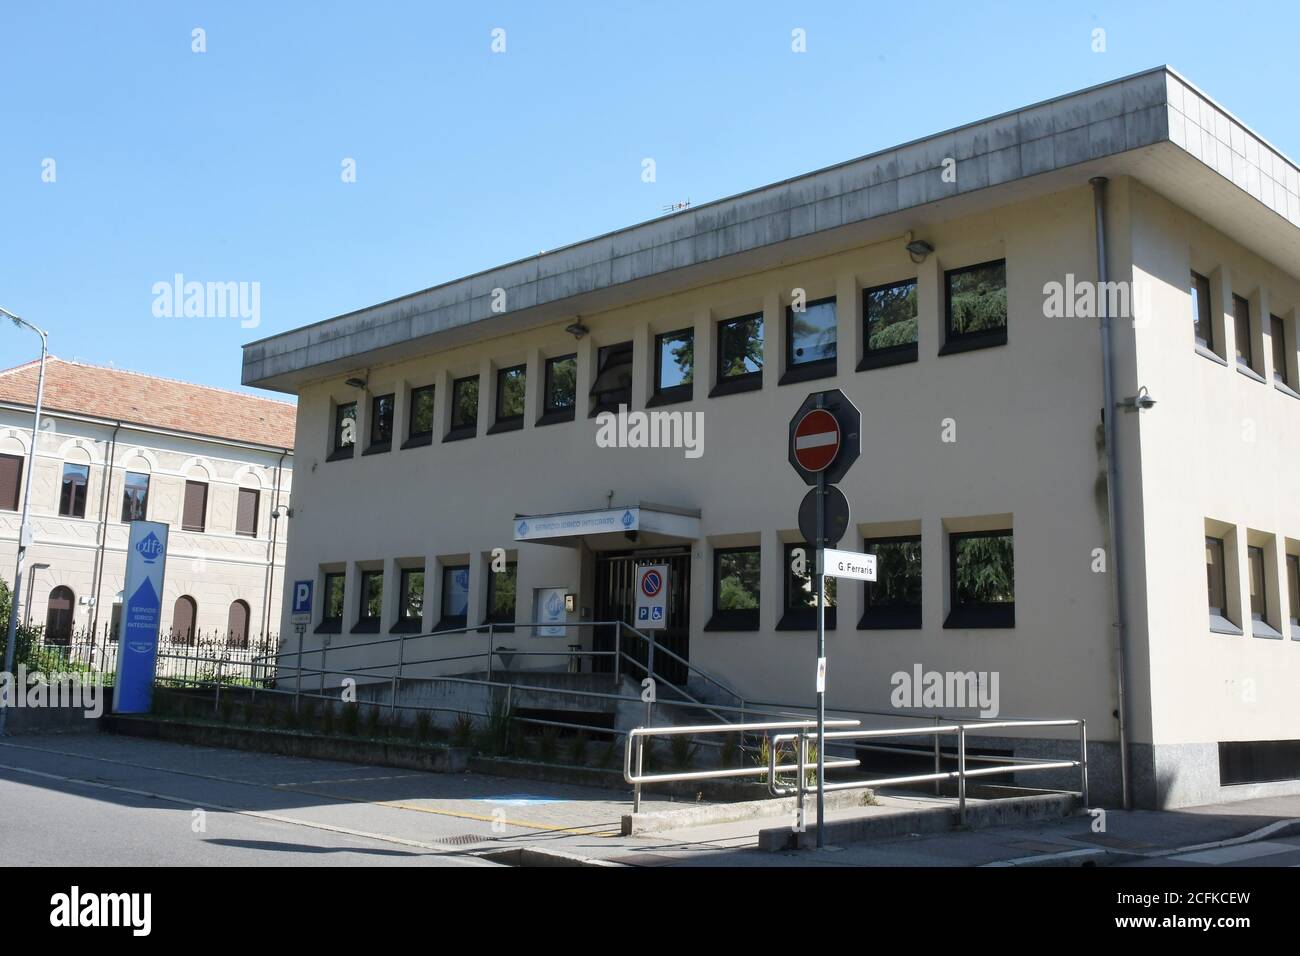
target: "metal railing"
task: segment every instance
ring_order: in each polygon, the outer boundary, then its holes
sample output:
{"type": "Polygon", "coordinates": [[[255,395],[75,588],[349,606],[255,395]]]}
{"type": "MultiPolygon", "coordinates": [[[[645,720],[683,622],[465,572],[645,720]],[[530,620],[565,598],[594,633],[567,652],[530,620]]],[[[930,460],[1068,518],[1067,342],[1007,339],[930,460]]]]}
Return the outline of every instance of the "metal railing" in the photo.
{"type": "MultiPolygon", "coordinates": [[[[817,738],[817,721],[805,720],[679,727],[642,727],[628,731],[624,757],[624,779],[634,786],[634,813],[639,811],[642,785],[685,780],[696,780],[765,775],[769,791],[774,796],[796,796],[799,815],[803,820],[805,794],[817,791],[816,783],[808,780],[817,764],[809,759],[809,744],[817,738]],[[647,774],[642,770],[645,740],[660,735],[787,731],[770,736],[766,766],[726,770],[647,774]],[[794,743],[794,764],[780,764],[783,743],[794,743]],[[795,773],[795,786],[784,786],[779,782],[781,774],[795,773]]],[[[831,743],[899,737],[934,736],[935,771],[931,773],[826,782],[824,791],[906,785],[930,782],[956,781],[960,824],[966,824],[967,781],[971,778],[1045,770],[1078,769],[1080,777],[1079,795],[1084,806],[1089,803],[1086,719],[1021,720],[997,720],[913,728],[861,729],[857,719],[827,719],[824,736],[828,749],[831,743]],[[972,755],[967,754],[967,734],[978,731],[1078,726],[1079,759],[1060,760],[972,755]],[[957,736],[956,770],[944,771],[938,739],[948,734],[957,736]],[[1005,765],[971,769],[967,765],[971,760],[1005,765]]],[[[829,756],[823,754],[825,770],[860,766],[860,759],[829,756]]],[[[867,747],[871,749],[917,754],[897,748],[867,747]]]]}

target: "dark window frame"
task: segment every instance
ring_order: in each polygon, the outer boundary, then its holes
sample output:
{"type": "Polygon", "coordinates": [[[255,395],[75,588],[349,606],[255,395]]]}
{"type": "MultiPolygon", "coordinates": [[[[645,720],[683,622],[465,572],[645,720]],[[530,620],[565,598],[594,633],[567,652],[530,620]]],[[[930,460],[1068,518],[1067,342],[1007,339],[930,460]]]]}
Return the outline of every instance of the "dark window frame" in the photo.
{"type": "Polygon", "coordinates": [[[712,615],[704,629],[706,631],[758,631],[760,626],[762,558],[760,545],[751,545],[738,547],[718,548],[713,550],[712,615]],[[754,555],[758,566],[759,588],[755,596],[759,606],[754,608],[724,609],[720,607],[722,577],[721,572],[721,564],[725,557],[741,553],[754,555]]]}
{"type": "Polygon", "coordinates": [[[439,581],[440,593],[440,616],[434,632],[461,629],[467,627],[469,607],[470,591],[470,584],[467,579],[466,592],[466,604],[465,613],[458,615],[448,615],[446,606],[447,584],[447,576],[457,571],[465,571],[468,579],[469,569],[469,564],[459,564],[455,565],[442,565],[439,581]]]}
{"type": "Polygon", "coordinates": [[[1290,553],[1286,554],[1287,580],[1289,600],[1289,619],[1292,626],[1292,640],[1300,640],[1300,555],[1290,553]]]}
{"type": "MultiPolygon", "coordinates": [[[[815,579],[816,550],[805,542],[791,542],[782,545],[782,615],[776,627],[777,631],[804,631],[816,629],[816,607],[792,606],[791,601],[794,579],[794,573],[791,566],[792,554],[795,549],[804,549],[808,566],[810,588],[815,579]]],[[[836,604],[826,603],[824,620],[826,630],[835,630],[837,625],[838,587],[837,579],[824,576],[823,592],[829,583],[835,590],[836,604]]]]}
{"type": "Polygon", "coordinates": [[[1007,312],[1001,327],[970,332],[954,332],[953,325],[952,280],[956,277],[1001,264],[1003,271],[1003,288],[1009,292],[1005,257],[945,270],[943,280],[944,312],[944,341],[939,351],[939,356],[999,346],[1007,344],[1008,336],[1010,304],[1008,295],[1007,312]]]}
{"type": "Polygon", "coordinates": [[[515,583],[515,605],[508,617],[498,617],[498,613],[494,607],[497,595],[497,583],[501,572],[492,571],[489,563],[486,596],[485,611],[483,621],[484,625],[491,624],[493,632],[513,632],[518,610],[518,560],[506,560],[507,573],[513,572],[515,583]]]}
{"type": "Polygon", "coordinates": [[[1273,365],[1273,380],[1275,384],[1288,388],[1292,387],[1286,340],[1286,320],[1275,314],[1270,314],[1270,341],[1273,365]]]}
{"type": "Polygon", "coordinates": [[[476,437],[478,429],[478,422],[481,415],[481,383],[479,374],[476,374],[453,379],[450,397],[449,431],[443,437],[444,442],[468,439],[476,437]],[[474,405],[474,423],[456,424],[456,418],[457,410],[459,406],[459,393],[462,386],[470,382],[476,383],[476,390],[474,405]]]}
{"type": "Polygon", "coordinates": [[[543,368],[543,384],[542,413],[536,424],[545,425],[563,422],[571,422],[575,420],[577,403],[577,353],[569,353],[564,355],[554,356],[546,359],[543,368]],[[560,363],[570,361],[574,363],[574,384],[571,398],[568,406],[557,406],[552,404],[554,369],[560,363]]]}
{"type": "Polygon", "coordinates": [[[383,569],[361,569],[358,576],[358,600],[356,621],[352,629],[353,633],[375,633],[379,631],[383,613],[384,573],[383,569]],[[379,581],[379,607],[373,614],[369,613],[369,584],[376,579],[379,581]]]}
{"type": "Polygon", "coordinates": [[[314,633],[341,633],[342,622],[346,607],[346,572],[323,572],[321,595],[321,619],[314,633]],[[339,613],[335,616],[328,615],[329,608],[331,583],[338,579],[340,587],[339,613]]]}
{"type": "Polygon", "coordinates": [[[1213,604],[1213,587],[1209,580],[1210,568],[1213,564],[1207,565],[1207,603],[1209,616],[1212,626],[1216,618],[1220,618],[1235,627],[1235,623],[1228,616],[1228,602],[1229,594],[1227,586],[1226,561],[1227,549],[1226,538],[1217,538],[1211,535],[1205,535],[1205,545],[1207,550],[1213,553],[1217,552],[1218,582],[1223,604],[1219,607],[1213,604]]]}
{"type": "MultiPolygon", "coordinates": [[[[859,630],[901,630],[920,629],[922,625],[923,590],[915,604],[871,605],[871,592],[874,582],[863,582],[863,613],[858,625],[859,630]]],[[[922,535],[912,534],[863,538],[863,553],[876,554],[871,549],[875,546],[893,544],[913,543],[922,546],[922,535]]],[[[922,569],[922,586],[924,581],[922,569]]]]}
{"type": "Polygon", "coordinates": [[[628,385],[618,389],[605,389],[598,392],[596,387],[603,373],[611,368],[625,363],[614,361],[615,357],[626,353],[628,357],[627,364],[630,371],[635,365],[636,348],[634,340],[627,340],[598,347],[596,351],[596,366],[589,391],[589,418],[594,418],[603,412],[617,413],[620,405],[627,405],[631,410],[633,382],[629,379],[628,385]],[[611,401],[603,397],[620,392],[619,400],[611,401]],[[625,392],[625,401],[620,395],[625,392]]]}
{"type": "Polygon", "coordinates": [[[210,486],[209,482],[186,479],[182,504],[181,529],[187,532],[202,533],[206,532],[206,523],[210,486]],[[201,523],[197,525],[187,524],[185,503],[189,496],[189,489],[191,485],[203,487],[203,501],[201,519],[201,523]]]}
{"type": "Polygon", "coordinates": [[[121,522],[128,523],[134,520],[147,520],[148,503],[151,484],[151,474],[127,471],[124,475],[121,522]],[[130,516],[132,510],[134,510],[131,506],[136,497],[131,494],[131,477],[144,478],[143,500],[140,508],[141,514],[139,518],[134,518],[130,516]]]}
{"type": "Polygon", "coordinates": [[[1255,372],[1253,347],[1254,343],[1252,310],[1248,299],[1235,293],[1232,296],[1234,327],[1234,349],[1236,353],[1236,366],[1255,372]],[[1243,362],[1242,351],[1243,329],[1245,341],[1245,354],[1243,362]],[[1239,306],[1244,307],[1244,323],[1239,312],[1239,306]]]}
{"type": "Polygon", "coordinates": [[[519,364],[498,369],[495,376],[494,409],[494,421],[487,434],[494,434],[523,429],[526,411],[527,375],[527,364],[519,364]],[[518,413],[513,415],[502,415],[504,392],[508,376],[519,374],[524,390],[523,403],[518,413]]]}
{"type": "Polygon", "coordinates": [[[64,462],[61,474],[58,514],[60,517],[85,518],[87,503],[90,465],[72,462],[64,462]],[[83,481],[68,482],[69,469],[84,470],[83,481]]]}
{"type": "Polygon", "coordinates": [[[431,445],[436,425],[436,393],[434,384],[412,387],[408,401],[408,419],[407,424],[408,436],[401,446],[402,449],[431,445]],[[426,394],[430,396],[429,421],[429,429],[417,431],[415,427],[416,417],[416,405],[419,398],[426,394]]]}
{"type": "Polygon", "coordinates": [[[354,400],[349,402],[336,403],[334,413],[334,420],[331,451],[326,460],[333,461],[348,459],[353,457],[357,443],[356,436],[358,402],[354,400]],[[344,413],[348,408],[352,409],[353,432],[352,441],[343,445],[343,422],[345,418],[344,413]]]}
{"type": "Polygon", "coordinates": [[[647,402],[647,407],[666,405],[693,400],[695,372],[694,350],[695,328],[690,326],[684,328],[655,335],[653,349],[654,374],[653,379],[653,393],[647,402]],[[690,371],[691,381],[668,387],[662,386],[663,356],[663,346],[667,341],[687,338],[691,341],[692,355],[690,371]]]}
{"type": "Polygon", "coordinates": [[[745,323],[757,323],[759,341],[765,345],[765,319],[763,311],[720,320],[716,324],[716,340],[717,344],[715,360],[716,384],[708,395],[712,397],[762,389],[763,363],[761,353],[757,370],[727,374],[724,370],[725,356],[723,350],[724,335],[728,328],[745,323]]]}
{"type": "Polygon", "coordinates": [[[962,541],[979,538],[1008,537],[1012,543],[1012,593],[1014,598],[1015,588],[1014,571],[1015,537],[1013,528],[1000,528],[983,531],[963,532],[951,532],[948,536],[948,563],[949,612],[943,626],[947,629],[1014,629],[1016,601],[1004,602],[961,602],[959,598],[958,575],[958,556],[959,546],[962,541]]]}
{"type": "Polygon", "coordinates": [[[857,371],[864,371],[872,369],[915,362],[919,360],[919,310],[914,315],[916,336],[912,342],[872,349],[870,345],[871,332],[869,303],[872,295],[910,286],[919,294],[919,281],[917,277],[913,277],[862,289],[862,336],[863,356],[857,367],[857,371]]]}
{"type": "Polygon", "coordinates": [[[1252,623],[1256,625],[1263,625],[1271,632],[1268,636],[1275,634],[1268,619],[1269,613],[1269,605],[1267,592],[1268,582],[1268,565],[1264,547],[1248,544],[1246,549],[1247,579],[1251,586],[1248,596],[1249,612],[1252,623]],[[1254,583],[1254,562],[1258,558],[1259,572],[1259,592],[1258,596],[1259,606],[1256,606],[1256,597],[1254,583]]]}
{"type": "Polygon", "coordinates": [[[1194,312],[1193,331],[1195,344],[1202,349],[1213,353],[1215,349],[1212,302],[1210,280],[1193,269],[1190,273],[1190,290],[1194,312]],[[1203,324],[1205,334],[1203,338],[1199,333],[1203,324]],[[1204,301],[1202,301],[1201,283],[1204,287],[1204,301]]]}
{"type": "Polygon", "coordinates": [[[794,349],[794,320],[795,312],[792,304],[785,307],[785,326],[783,338],[784,353],[783,360],[785,370],[777,384],[782,385],[803,382],[820,378],[831,377],[837,374],[839,353],[838,328],[838,296],[832,295],[804,303],[804,313],[815,307],[831,304],[834,312],[836,332],[835,351],[834,356],[795,362],[794,349]]]}
{"type": "Polygon", "coordinates": [[[369,440],[362,456],[391,452],[393,443],[396,405],[396,393],[387,393],[382,395],[371,396],[369,420],[367,424],[369,440]],[[377,426],[382,420],[379,407],[381,402],[386,402],[388,407],[387,420],[387,435],[377,434],[377,426]]]}
{"type": "Polygon", "coordinates": [[[415,566],[411,567],[398,567],[398,588],[397,617],[389,633],[419,633],[423,625],[423,603],[419,614],[415,616],[407,616],[406,612],[409,606],[411,589],[410,585],[412,576],[418,574],[422,576],[422,602],[427,601],[427,575],[424,566],[415,566]]]}

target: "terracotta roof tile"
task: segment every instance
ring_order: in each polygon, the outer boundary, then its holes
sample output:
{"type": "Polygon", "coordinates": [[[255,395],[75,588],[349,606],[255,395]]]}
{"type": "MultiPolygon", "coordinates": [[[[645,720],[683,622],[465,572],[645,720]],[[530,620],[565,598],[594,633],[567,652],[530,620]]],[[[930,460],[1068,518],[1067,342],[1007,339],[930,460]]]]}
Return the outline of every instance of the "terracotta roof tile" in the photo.
{"type": "MultiPolygon", "coordinates": [[[[43,405],[49,409],[256,444],[293,449],[297,407],[290,403],[118,369],[76,363],[51,356],[47,359],[43,405]]],[[[0,400],[32,406],[35,401],[39,362],[35,361],[0,372],[0,400]]]]}

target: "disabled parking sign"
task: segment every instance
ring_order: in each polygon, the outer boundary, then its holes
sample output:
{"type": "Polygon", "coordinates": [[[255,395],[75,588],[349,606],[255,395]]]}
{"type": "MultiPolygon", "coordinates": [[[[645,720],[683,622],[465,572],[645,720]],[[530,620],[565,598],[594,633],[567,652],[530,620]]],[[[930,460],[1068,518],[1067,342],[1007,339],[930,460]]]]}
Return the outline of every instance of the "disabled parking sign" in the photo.
{"type": "Polygon", "coordinates": [[[658,630],[667,628],[666,612],[669,578],[669,570],[667,565],[647,565],[636,568],[636,602],[635,623],[638,628],[648,630],[658,630]]]}

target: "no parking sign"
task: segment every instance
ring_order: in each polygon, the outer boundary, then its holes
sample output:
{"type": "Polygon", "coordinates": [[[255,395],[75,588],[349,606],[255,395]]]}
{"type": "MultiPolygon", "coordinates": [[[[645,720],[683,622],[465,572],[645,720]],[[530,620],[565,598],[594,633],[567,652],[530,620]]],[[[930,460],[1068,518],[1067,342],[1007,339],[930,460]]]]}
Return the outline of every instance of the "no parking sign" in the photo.
{"type": "Polygon", "coordinates": [[[636,568],[636,597],[634,626],[640,630],[653,630],[667,628],[668,565],[647,565],[636,568]]]}

